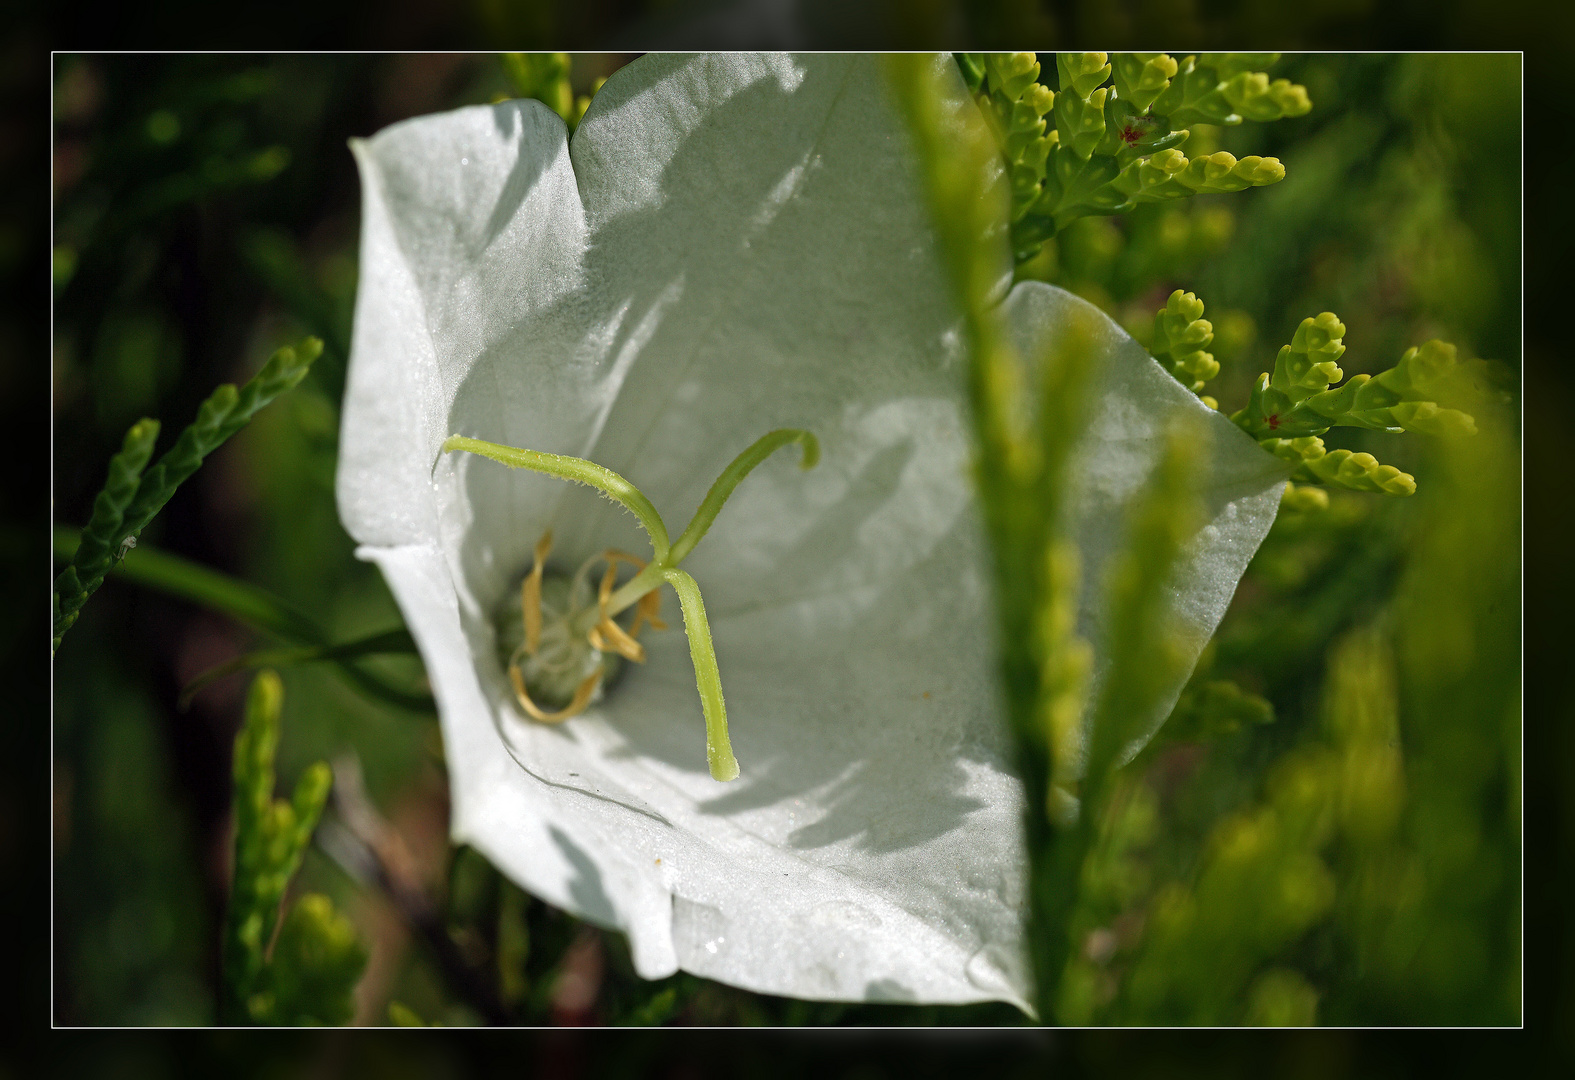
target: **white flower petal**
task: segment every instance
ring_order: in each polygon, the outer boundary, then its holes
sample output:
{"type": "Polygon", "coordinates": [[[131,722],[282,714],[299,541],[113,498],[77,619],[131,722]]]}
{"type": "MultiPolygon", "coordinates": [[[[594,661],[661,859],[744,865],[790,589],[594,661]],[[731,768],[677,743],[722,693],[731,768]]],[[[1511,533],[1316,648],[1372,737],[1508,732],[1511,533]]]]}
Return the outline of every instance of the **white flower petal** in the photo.
{"type": "MultiPolygon", "coordinates": [[[[366,189],[360,295],[345,416],[339,493],[344,523],[387,577],[426,659],[442,719],[454,807],[453,831],[531,891],[590,920],[628,932],[638,972],[656,978],[680,968],[755,990],[810,998],[1023,1003],[1021,798],[997,704],[986,554],[967,480],[969,449],[955,321],[897,121],[875,61],[856,57],[646,57],[619,72],[600,93],[569,147],[558,119],[533,101],[464,110],[396,125],[356,148],[366,189]],[[707,597],[742,780],[723,786],[707,776],[700,708],[675,602],[664,601],[673,630],[645,638],[650,662],[628,673],[600,706],[559,727],[528,723],[511,703],[487,614],[528,565],[531,546],[550,525],[565,565],[607,546],[648,550],[629,515],[585,490],[460,454],[433,463],[449,433],[591,458],[624,474],[650,496],[676,535],[720,469],[759,435],[779,426],[809,427],[822,439],[822,465],[805,474],[786,451],[748,477],[687,564],[707,597]]],[[[1103,545],[1119,532],[1119,506],[1141,482],[1153,458],[1155,427],[1175,410],[1204,408],[1113,326],[1081,540],[1103,545]]],[[[1280,468],[1217,414],[1213,533],[1203,536],[1177,603],[1205,641],[1277,505],[1280,468]]],[[[1009,299],[1012,323],[1027,345],[1053,330],[1055,305],[1081,302],[1049,287],[1023,285],[1009,299]]],[[[1097,630],[1098,594],[1089,587],[1083,619],[1097,630]]]]}
{"type": "MultiPolygon", "coordinates": [[[[1065,291],[1034,281],[1016,285],[1005,304],[1016,348],[1024,357],[1056,352],[1057,333],[1069,325],[1096,326],[1097,344],[1106,357],[1090,393],[1098,404],[1075,455],[1073,516],[1083,569],[1077,633],[1094,644],[1105,638],[1103,594],[1111,557],[1124,545],[1127,509],[1154,467],[1167,427],[1177,415],[1192,414],[1210,435],[1209,462],[1201,492],[1206,523],[1183,555],[1176,576],[1179,585],[1172,599],[1177,629],[1194,657],[1202,651],[1224,614],[1239,581],[1277,513],[1288,468],[1228,420],[1179,384],[1115,323],[1081,299],[1065,291]],[[1068,318],[1072,308],[1098,314],[1092,321],[1068,318]]],[[[1139,728],[1145,733],[1127,748],[1126,760],[1135,755],[1169,715],[1181,690],[1179,683],[1139,728]]],[[[1109,657],[1097,651],[1090,701],[1096,700],[1109,657]]]]}

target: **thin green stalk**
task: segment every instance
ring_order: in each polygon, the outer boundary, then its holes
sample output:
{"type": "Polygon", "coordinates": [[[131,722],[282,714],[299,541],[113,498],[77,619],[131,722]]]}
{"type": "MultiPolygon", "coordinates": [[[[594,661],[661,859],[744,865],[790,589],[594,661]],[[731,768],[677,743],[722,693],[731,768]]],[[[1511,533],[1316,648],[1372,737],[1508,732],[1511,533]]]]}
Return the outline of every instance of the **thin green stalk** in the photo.
{"type": "Polygon", "coordinates": [[[995,165],[1000,149],[977,110],[951,96],[931,58],[912,55],[890,58],[889,74],[912,133],[939,246],[960,311],[969,352],[969,390],[977,452],[976,482],[994,561],[1002,685],[1019,774],[1028,797],[1024,825],[1030,863],[1027,943],[1039,1017],[1053,1019],[1070,913],[1082,859],[1075,818],[1055,803],[1075,779],[1080,752],[1088,651],[1075,632],[1078,553],[1062,522],[1067,460],[1080,428],[1091,353],[1081,327],[1066,327],[1063,349],[1056,356],[1018,357],[993,300],[1003,267],[1010,265],[1005,236],[1010,197],[995,165]],[[1038,401],[1025,387],[1038,381],[1038,401]]]}
{"type": "Polygon", "coordinates": [[[799,429],[777,429],[763,436],[735,458],[713,484],[684,531],[672,546],[666,558],[655,560],[609,597],[608,612],[614,616],[631,606],[662,581],[666,569],[679,566],[707,532],[733,491],[744,478],[776,450],[796,442],[804,447],[799,468],[806,470],[814,468],[819,459],[819,444],[813,433],[799,429]]]}
{"type": "MultiPolygon", "coordinates": [[[[248,625],[303,644],[326,645],[329,639],[312,619],[282,599],[258,587],[146,544],[131,550],[112,570],[113,577],[172,595],[229,616],[248,625]]],[[[78,549],[82,533],[68,526],[56,525],[53,534],[55,559],[69,563],[78,549]]]]}
{"type": "MultiPolygon", "coordinates": [[[[237,672],[267,667],[276,668],[323,661],[343,661],[373,655],[405,654],[412,655],[418,653],[415,644],[407,629],[398,628],[331,645],[289,647],[254,651],[208,669],[191,680],[183,689],[178,700],[178,706],[184,709],[201,689],[216,680],[237,672]]],[[[418,699],[415,695],[408,695],[412,699],[430,702],[429,698],[418,699]]]]}
{"type": "MultiPolygon", "coordinates": [[[[293,643],[307,659],[332,660],[341,674],[367,696],[411,712],[430,714],[435,709],[430,695],[401,689],[360,665],[350,662],[352,656],[328,655],[355,643],[337,645],[315,621],[279,597],[253,585],[145,544],[129,552],[110,572],[115,578],[181,598],[293,643]]],[[[70,562],[80,543],[80,531],[64,526],[54,527],[54,548],[56,560],[70,562]]],[[[390,647],[380,651],[391,653],[411,652],[394,637],[407,632],[399,630],[380,635],[390,647]]],[[[290,662],[288,650],[280,650],[270,662],[278,667],[290,662]]]]}

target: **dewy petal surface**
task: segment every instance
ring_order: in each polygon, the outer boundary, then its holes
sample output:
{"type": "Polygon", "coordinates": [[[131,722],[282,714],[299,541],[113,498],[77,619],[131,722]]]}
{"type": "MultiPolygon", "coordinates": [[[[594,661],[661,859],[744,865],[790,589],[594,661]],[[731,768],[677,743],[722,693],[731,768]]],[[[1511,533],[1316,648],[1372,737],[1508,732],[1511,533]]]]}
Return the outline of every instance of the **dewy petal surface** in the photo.
{"type": "MultiPolygon", "coordinates": [[[[638,972],[654,979],[679,968],[755,990],[810,998],[1023,1003],[1021,798],[997,706],[986,552],[968,484],[969,450],[955,322],[909,162],[905,136],[870,57],[643,57],[608,80],[570,144],[558,119],[536,102],[512,102],[407,121],[355,147],[365,186],[362,268],[338,482],[342,517],[364,556],[380,565],[421,648],[439,705],[452,787],[453,831],[529,890],[592,921],[627,931],[638,972]],[[675,535],[730,458],[770,428],[811,428],[823,443],[820,468],[802,473],[788,451],[750,475],[685,565],[706,594],[742,779],[719,785],[707,775],[701,712],[674,599],[664,600],[672,630],[643,638],[650,655],[586,714],[555,728],[526,722],[514,706],[495,650],[490,612],[529,566],[531,546],[551,526],[560,567],[609,546],[648,551],[630,516],[590,491],[437,449],[448,433],[590,458],[622,473],[649,495],[675,535]]],[[[1273,515],[1283,471],[1218,415],[1209,527],[1176,602],[1205,641],[1273,515]]],[[[1147,473],[1165,415],[1201,406],[1112,324],[1100,418],[1089,435],[1121,450],[1087,485],[1085,540],[1119,534],[1119,508],[1147,473]]],[[[1007,313],[1024,344],[1041,340],[1067,293],[1025,284],[1012,292],[1007,313]]],[[[1097,594],[1085,588],[1085,624],[1097,628],[1097,594]]]]}

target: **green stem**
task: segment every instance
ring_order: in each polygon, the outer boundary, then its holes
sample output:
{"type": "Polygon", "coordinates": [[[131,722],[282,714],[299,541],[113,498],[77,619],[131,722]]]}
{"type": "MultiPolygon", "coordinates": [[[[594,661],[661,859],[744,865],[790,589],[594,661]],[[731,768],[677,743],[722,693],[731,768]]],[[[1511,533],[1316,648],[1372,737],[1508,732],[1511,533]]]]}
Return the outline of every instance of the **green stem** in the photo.
{"type": "MultiPolygon", "coordinates": [[[[328,644],[327,635],[306,615],[279,598],[260,588],[143,543],[132,550],[110,570],[111,576],[188,600],[208,609],[225,614],[254,627],[300,643],[315,645],[328,644]]],[[[52,534],[56,560],[69,563],[78,547],[81,534],[75,527],[56,525],[52,534]]]]}
{"type": "Polygon", "coordinates": [[[578,458],[511,447],[453,434],[441,446],[442,453],[462,450],[482,456],[513,468],[522,468],[593,487],[612,498],[634,514],[650,537],[655,555],[654,561],[662,561],[671,547],[664,523],[649,499],[622,476],[595,463],[578,458]]]}
{"type": "Polygon", "coordinates": [[[713,780],[724,781],[735,779],[739,774],[739,767],[731,749],[719,671],[704,605],[698,586],[692,577],[682,570],[670,568],[662,575],[678,594],[682,611],[698,688],[702,703],[707,735],[707,758],[713,780]]]}
{"type": "MultiPolygon", "coordinates": [[[[435,705],[429,694],[406,691],[356,663],[353,657],[336,654],[340,649],[312,619],[275,595],[248,583],[144,544],[132,550],[110,570],[109,576],[184,599],[305,648],[311,655],[305,658],[333,661],[341,674],[368,696],[411,712],[431,714],[435,705]]],[[[80,543],[81,533],[72,527],[56,525],[53,537],[55,559],[69,564],[80,543]]],[[[396,646],[387,652],[411,651],[396,646]]]]}
{"type": "MultiPolygon", "coordinates": [[[[178,699],[178,707],[185,709],[198,691],[215,680],[240,671],[261,668],[279,668],[320,661],[344,661],[374,655],[404,654],[413,656],[418,651],[408,631],[403,627],[376,633],[338,644],[297,646],[254,651],[208,669],[198,675],[184,687],[178,699]]],[[[426,696],[402,694],[407,707],[431,709],[431,699],[426,696]]]]}

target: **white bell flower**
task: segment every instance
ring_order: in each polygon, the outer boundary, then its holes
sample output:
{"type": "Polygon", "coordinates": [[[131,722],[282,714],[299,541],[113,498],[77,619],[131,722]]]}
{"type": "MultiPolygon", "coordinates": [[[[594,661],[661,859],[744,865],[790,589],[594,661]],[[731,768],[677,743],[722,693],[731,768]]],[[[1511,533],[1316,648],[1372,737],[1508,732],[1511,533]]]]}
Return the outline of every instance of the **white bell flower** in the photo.
{"type": "MultiPolygon", "coordinates": [[[[902,128],[876,60],[850,56],[647,56],[619,70],[601,90],[574,136],[539,102],[516,101],[409,120],[355,145],[365,191],[360,278],[337,491],[344,525],[387,579],[422,653],[439,708],[452,793],[452,832],[526,889],[582,918],[627,933],[638,973],[656,979],[680,969],[752,990],[804,998],[954,1003],[998,999],[1025,1005],[1023,799],[997,694],[987,550],[974,503],[958,318],[944,282],[902,128]],[[650,550],[632,515],[592,490],[440,447],[451,434],[591,460],[628,478],[671,523],[685,520],[737,453],[774,428],[808,429],[819,438],[820,465],[804,472],[791,451],[770,458],[742,482],[684,566],[704,592],[740,779],[712,780],[691,654],[670,596],[667,631],[644,634],[645,663],[628,665],[579,716],[553,725],[531,720],[510,683],[506,621],[540,539],[553,533],[548,565],[571,570],[605,549],[650,550]]],[[[1083,629],[1097,643],[1103,559],[1118,542],[1125,508],[1152,466],[1167,419],[1190,409],[1215,429],[1206,489],[1210,520],[1191,548],[1174,604],[1202,648],[1276,511],[1284,468],[1173,380],[1102,315],[1098,413],[1080,451],[1077,534],[1084,550],[1083,629]]],[[[1020,344],[1031,352],[1081,300],[1043,284],[1023,283],[1003,301],[1020,344]]]]}

